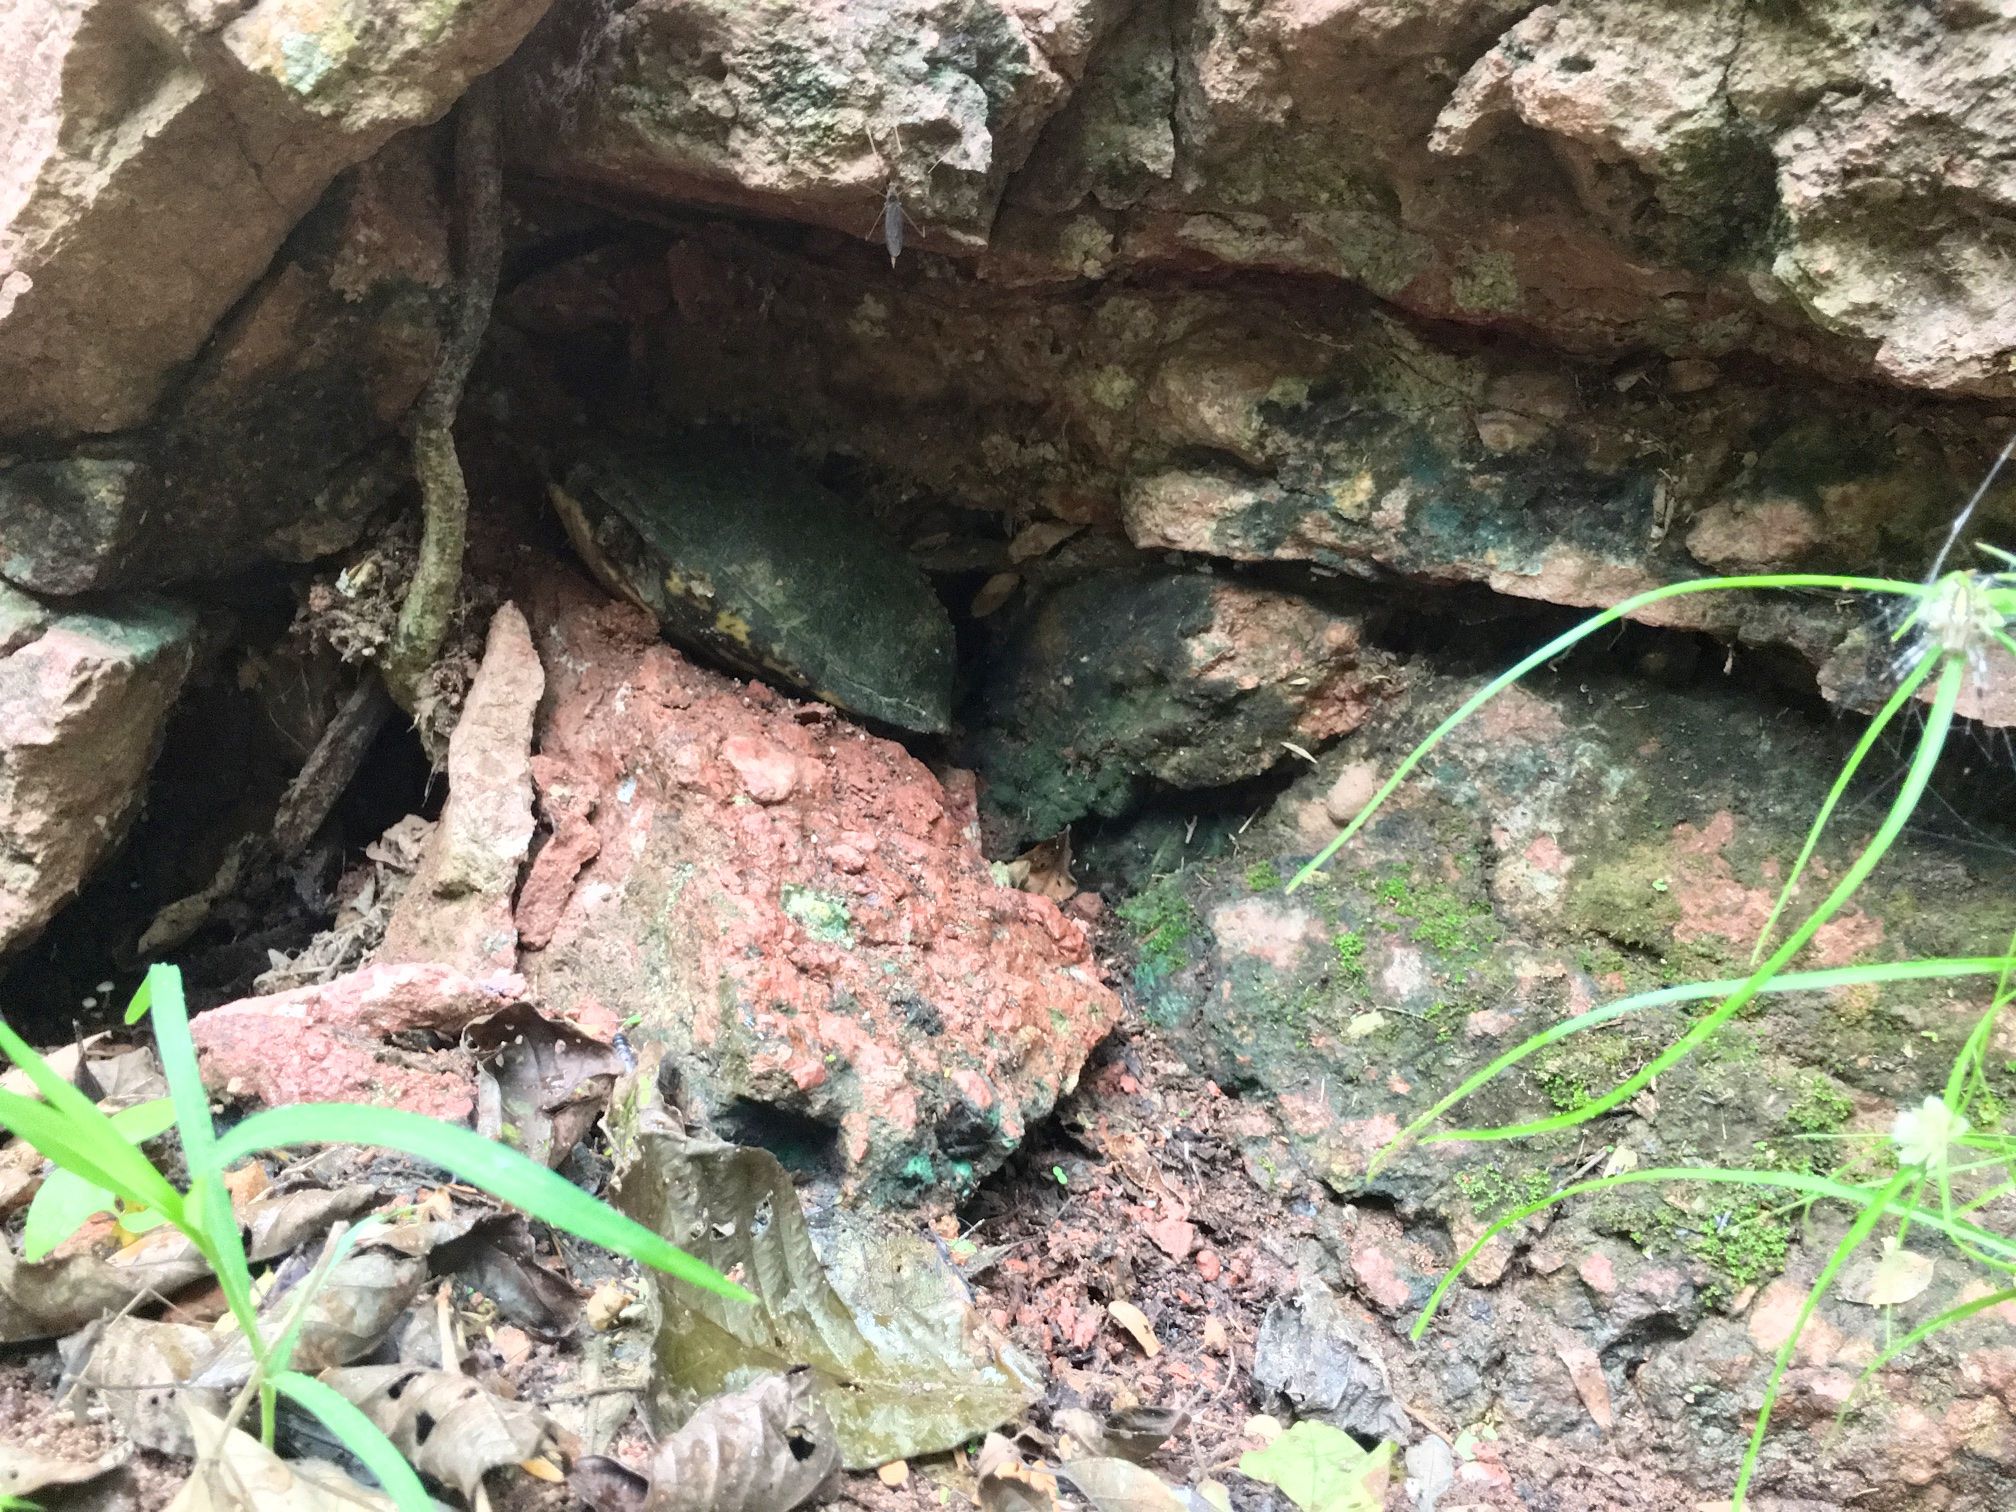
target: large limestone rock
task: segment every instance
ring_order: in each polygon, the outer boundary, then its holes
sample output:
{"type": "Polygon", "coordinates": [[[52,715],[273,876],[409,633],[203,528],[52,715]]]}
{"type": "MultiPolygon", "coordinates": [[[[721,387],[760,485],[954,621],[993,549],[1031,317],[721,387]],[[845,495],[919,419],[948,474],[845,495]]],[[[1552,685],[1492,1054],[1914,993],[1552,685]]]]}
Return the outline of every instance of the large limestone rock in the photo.
{"type": "Polygon", "coordinates": [[[885,187],[895,184],[913,221],[905,235],[979,248],[1010,175],[1024,164],[1045,122],[1064,100],[1098,39],[1125,7],[1121,0],[860,0],[846,4],[749,5],[739,0],[647,0],[620,8],[602,1],[558,8],[516,66],[518,149],[540,172],[567,182],[666,200],[727,204],[879,238],[885,187]]]}
{"type": "Polygon", "coordinates": [[[473,78],[503,61],[542,14],[550,0],[254,0],[249,5],[183,0],[10,0],[0,7],[0,76],[8,80],[8,103],[0,115],[0,436],[115,431],[142,421],[217,325],[268,267],[284,239],[339,173],[369,156],[401,130],[439,118],[473,78]]]}
{"type": "Polygon", "coordinates": [[[100,613],[59,613],[0,585],[0,799],[0,954],[31,939],[119,841],[138,806],[167,716],[195,658],[195,615],[165,602],[140,602],[100,613]]]}
{"type": "Polygon", "coordinates": [[[1015,278],[1064,279],[1212,266],[1349,281],[1409,312],[1609,354],[1643,346],[1694,357],[1747,351],[1938,393],[2016,396],[2016,185],[2005,165],[2016,130],[2016,12],[1982,0],[1893,11],[1856,5],[1758,7],[1715,0],[1330,0],[1205,0],[1201,5],[900,0],[844,7],[647,3],[620,10],[588,3],[557,13],[522,69],[526,159],[554,177],[667,202],[699,199],[868,235],[887,181],[941,247],[987,248],[986,268],[1015,278]]]}

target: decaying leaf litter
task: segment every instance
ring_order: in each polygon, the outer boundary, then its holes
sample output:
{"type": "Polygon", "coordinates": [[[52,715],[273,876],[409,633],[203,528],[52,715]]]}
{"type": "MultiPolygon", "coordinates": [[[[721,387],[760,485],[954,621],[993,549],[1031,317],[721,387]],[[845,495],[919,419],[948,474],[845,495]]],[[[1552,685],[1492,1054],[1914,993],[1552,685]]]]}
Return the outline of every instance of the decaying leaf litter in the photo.
{"type": "MultiPolygon", "coordinates": [[[[1252,1324],[1236,1305],[1212,1312],[1196,1340],[1170,1339],[1131,1294],[1137,1264],[1222,1275],[1192,1220],[1193,1201],[1139,1131],[1115,1141],[1113,1174],[1081,1174],[1078,1203],[1133,1196],[1112,1232],[1140,1239],[1141,1256],[1098,1244],[1047,1209],[1069,1178],[981,1222],[807,1222],[794,1181],[769,1153],[703,1136],[660,1097],[657,1060],[537,1011],[503,967],[517,862],[483,850],[499,832],[530,840],[525,748],[539,682],[494,675],[487,656],[449,751],[450,807],[430,829],[402,822],[367,857],[356,906],[297,964],[276,960],[272,982],[300,985],[196,1021],[206,1054],[273,1040],[289,1012],[388,1072],[404,1061],[436,1091],[457,1083],[478,1130],[578,1176],[765,1299],[754,1309],[716,1299],[549,1233],[407,1157],[343,1146],[247,1162],[227,1175],[230,1203],[259,1276],[261,1315],[299,1329],[294,1364],[355,1405],[443,1495],[467,1505],[556,1505],[565,1485],[587,1505],[674,1510],[784,1508],[829,1495],[890,1508],[952,1494],[984,1506],[1224,1506],[1239,1454],[1265,1446],[1272,1419],[1247,1425],[1228,1352],[1252,1324]],[[1029,1314],[1031,1287],[1055,1292],[1066,1355],[1029,1314]],[[1043,1230],[984,1244],[974,1237],[1028,1207],[1043,1230]]],[[[251,1358],[202,1257],[177,1230],[14,1149],[4,1206],[33,1248],[0,1256],[0,1338],[36,1351],[17,1414],[91,1426],[96,1456],[24,1458],[8,1473],[56,1506],[389,1506],[361,1486],[341,1449],[307,1420],[284,1415],[273,1447],[244,1430],[251,1358]]],[[[63,1074],[172,1174],[177,1155],[151,1050],[99,1034],[55,1056],[63,1074]]],[[[223,1114],[273,1095],[267,1084],[227,1076],[217,1094],[223,1114]]],[[[523,624],[507,609],[492,627],[492,648],[525,646],[523,624]]],[[[1234,1257],[1229,1277],[1250,1283],[1259,1261],[1234,1257]]]]}

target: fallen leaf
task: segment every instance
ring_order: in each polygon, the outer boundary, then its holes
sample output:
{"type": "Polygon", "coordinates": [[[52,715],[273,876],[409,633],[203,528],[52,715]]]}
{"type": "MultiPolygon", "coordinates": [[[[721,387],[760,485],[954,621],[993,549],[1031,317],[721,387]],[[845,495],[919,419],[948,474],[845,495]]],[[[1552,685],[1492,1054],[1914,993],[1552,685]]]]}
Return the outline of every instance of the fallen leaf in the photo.
{"type": "Polygon", "coordinates": [[[1061,1457],[1068,1459],[1099,1457],[1106,1453],[1105,1425],[1097,1414],[1082,1408],[1064,1408],[1053,1413],[1052,1422],[1060,1440],[1058,1451],[1061,1457]]]}
{"type": "Polygon", "coordinates": [[[246,1248],[249,1259],[260,1261],[278,1258],[312,1241],[319,1243],[335,1223],[356,1217],[374,1204],[378,1193],[372,1185],[356,1184],[333,1189],[314,1187],[285,1190],[270,1187],[249,1200],[239,1215],[247,1230],[246,1248]]]}
{"type": "Polygon", "coordinates": [[[1119,1456],[1143,1463],[1172,1438],[1182,1433],[1190,1423],[1189,1413],[1181,1409],[1138,1405],[1115,1411],[1104,1424],[1104,1440],[1119,1456]]]}
{"type": "Polygon", "coordinates": [[[471,1498],[487,1471],[533,1458],[547,1439],[549,1427],[543,1414],[529,1406],[498,1397],[470,1378],[448,1371],[428,1371],[396,1365],[325,1369],[319,1379],[357,1406],[400,1450],[415,1468],[471,1498]]]}
{"type": "Polygon", "coordinates": [[[546,1018],[528,1005],[518,1004],[470,1025],[464,1036],[480,1057],[476,1131],[514,1146],[546,1166],[558,1166],[600,1118],[624,1066],[614,1050],[569,1025],[546,1018]]]}
{"type": "Polygon", "coordinates": [[[571,1283],[539,1261],[529,1226],[518,1213],[500,1213],[479,1223],[466,1236],[436,1249],[430,1260],[434,1273],[451,1273],[493,1301],[508,1320],[542,1337],[555,1338],[570,1334],[583,1313],[583,1299],[571,1283]]]}
{"type": "Polygon", "coordinates": [[[1376,1450],[1365,1451],[1350,1434],[1322,1422],[1297,1422],[1265,1449],[1243,1453],[1239,1463],[1241,1473],[1278,1489],[1302,1512],[1382,1512],[1394,1445],[1383,1441],[1376,1450]]]}
{"type": "Polygon", "coordinates": [[[1903,1249],[1897,1237],[1891,1236],[1883,1239],[1881,1254],[1870,1273],[1857,1284],[1843,1288],[1844,1300],[1872,1307],[1895,1306],[1914,1300],[1929,1287],[1934,1277],[1936,1265],[1932,1256],[1903,1249]]]}
{"type": "Polygon", "coordinates": [[[904,1460],[896,1460],[879,1467],[876,1473],[881,1483],[889,1488],[899,1488],[907,1484],[910,1478],[910,1472],[908,1462],[904,1460]]]}
{"type": "Polygon", "coordinates": [[[1079,890],[1071,874],[1072,854],[1068,830],[1028,849],[1010,863],[1011,874],[1021,889],[1060,903],[1067,901],[1079,890]]]}
{"type": "Polygon", "coordinates": [[[1020,563],[1046,555],[1064,541],[1077,534],[1085,528],[1082,524],[1074,524],[1058,521],[1040,521],[1031,524],[1018,532],[1009,543],[1008,554],[1011,562],[1020,563]]]}
{"type": "MultiPolygon", "coordinates": [[[[348,1364],[374,1351],[428,1279],[426,1260],[382,1249],[360,1247],[331,1266],[304,1311],[290,1365],[305,1374],[348,1364]]],[[[233,1332],[218,1364],[241,1381],[249,1368],[249,1352],[242,1337],[233,1332]]],[[[284,1312],[293,1305],[289,1293],[275,1289],[261,1305],[266,1313],[284,1312]]],[[[206,1372],[202,1384],[213,1385],[212,1372],[206,1372]]]]}
{"type": "Polygon", "coordinates": [[[166,1512],[358,1512],[362,1509],[392,1511],[394,1503],[381,1493],[365,1488],[325,1461],[284,1462],[252,1435],[235,1428],[227,1429],[221,1418],[185,1399],[186,1431],[196,1446],[197,1462],[191,1476],[169,1504],[166,1512]]]}
{"type": "Polygon", "coordinates": [[[46,1487],[82,1484],[108,1472],[124,1462],[130,1451],[123,1447],[92,1460],[69,1460],[42,1455],[26,1449],[0,1444],[0,1497],[24,1498],[46,1487]]]}
{"type": "Polygon", "coordinates": [[[1010,1440],[997,1433],[988,1433],[975,1462],[978,1498],[982,1512],[1055,1512],[1057,1489],[1056,1478],[1042,1469],[1026,1465],[1010,1440]]]}
{"type": "Polygon", "coordinates": [[[992,576],[981,587],[972,601],[969,612],[973,618],[978,619],[987,617],[999,610],[1013,594],[1020,581],[1019,574],[1012,572],[1002,572],[992,576]]]}
{"type": "Polygon", "coordinates": [[[1614,1424],[1612,1400],[1599,1358],[1593,1349],[1571,1332],[1556,1328],[1554,1337],[1557,1356],[1561,1359],[1591,1419],[1599,1429],[1607,1432],[1614,1424]]]}
{"type": "Polygon", "coordinates": [[[120,1315],[92,1325],[58,1342],[67,1378],[96,1393],[113,1421],[140,1447],[174,1455],[188,1455],[193,1449],[185,1408],[190,1398],[205,1412],[223,1413],[231,1392],[247,1378],[193,1386],[196,1375],[214,1366],[221,1346],[211,1330],[120,1315]]]}
{"type": "Polygon", "coordinates": [[[768,1376],[743,1390],[709,1400],[654,1452],[648,1478],[602,1456],[584,1456],[570,1476],[570,1486],[597,1512],[788,1512],[822,1495],[839,1478],[840,1456],[832,1422],[818,1400],[817,1385],[808,1369],[768,1376]]]}
{"type": "Polygon", "coordinates": [[[1214,1480],[1207,1479],[1198,1483],[1195,1494],[1214,1512],[1234,1512],[1229,1491],[1224,1485],[1214,1480]]]}
{"type": "Polygon", "coordinates": [[[1154,1358],[1161,1352],[1161,1345],[1147,1316],[1134,1304],[1121,1300],[1107,1304],[1107,1313],[1127,1331],[1148,1358],[1154,1358]]]}
{"type": "Polygon", "coordinates": [[[658,1355],[660,1399],[671,1412],[720,1393],[749,1371],[789,1363],[810,1365],[849,1469],[872,1469],[890,1460],[946,1451],[1017,1416],[1038,1392],[1034,1369],[988,1333],[974,1309],[965,1280],[932,1241],[907,1224],[862,1220],[830,1224],[816,1251],[794,1185],[774,1156],[764,1150],[687,1137],[655,1120],[647,1131],[627,1135],[619,1125],[617,1203],[657,1233],[679,1235],[681,1246],[722,1273],[745,1280],[761,1297],[756,1305],[730,1302],[662,1275],[653,1277],[664,1303],[658,1355]]]}
{"type": "Polygon", "coordinates": [[[1184,1499],[1159,1476],[1125,1459],[1108,1457],[1072,1461],[1062,1465],[1057,1473],[1087,1499],[1098,1512],[1188,1512],[1184,1499]]]}

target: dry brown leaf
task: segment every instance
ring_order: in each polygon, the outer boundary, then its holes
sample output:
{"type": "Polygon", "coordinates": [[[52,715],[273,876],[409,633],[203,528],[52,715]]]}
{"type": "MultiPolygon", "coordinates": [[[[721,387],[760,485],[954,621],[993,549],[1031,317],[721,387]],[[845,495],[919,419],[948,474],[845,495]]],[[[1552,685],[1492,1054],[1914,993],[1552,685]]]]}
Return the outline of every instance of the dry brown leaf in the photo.
{"type": "Polygon", "coordinates": [[[1015,535],[1009,544],[1008,553],[1010,560],[1018,564],[1046,555],[1085,528],[1082,524],[1073,524],[1060,521],[1038,521],[1024,528],[1015,535]]]}
{"type": "Polygon", "coordinates": [[[478,1053],[481,1069],[478,1085],[477,1132],[515,1147],[543,1165],[558,1166],[601,1117],[623,1065],[613,1049],[570,1026],[544,1017],[528,1005],[518,1004],[468,1026],[464,1039],[478,1053]]]}
{"type": "Polygon", "coordinates": [[[998,611],[1012,596],[1020,581],[1019,574],[1012,572],[1002,572],[994,575],[985,582],[976,594],[970,606],[970,613],[973,618],[985,618],[998,611]]]}
{"type": "Polygon", "coordinates": [[[878,1468],[877,1476],[882,1484],[891,1488],[899,1488],[907,1484],[910,1478],[910,1470],[907,1460],[894,1460],[878,1468]]]}
{"type": "Polygon", "coordinates": [[[335,1223],[353,1218],[370,1207],[376,1197],[376,1188],[359,1184],[334,1189],[306,1188],[284,1191],[270,1187],[252,1198],[239,1213],[247,1231],[247,1255],[254,1261],[270,1260],[286,1254],[312,1240],[319,1243],[335,1223]]]}
{"type": "Polygon", "coordinates": [[[1189,1426],[1190,1416],[1184,1409],[1137,1405],[1112,1412],[1104,1426],[1105,1442],[1115,1454],[1137,1462],[1145,1462],[1169,1440],[1180,1434],[1189,1426]]]}
{"type": "Polygon", "coordinates": [[[182,1456],[193,1451],[182,1399],[193,1397],[202,1409],[219,1414],[245,1375],[205,1382],[202,1388],[179,1386],[215,1366],[220,1342],[210,1330],[182,1324],[156,1322],[124,1315],[91,1326],[58,1343],[67,1376],[98,1395],[110,1416],[139,1447],[182,1456]]]}
{"type": "Polygon", "coordinates": [[[1611,1397],[1598,1354],[1577,1336],[1564,1329],[1555,1329],[1556,1353],[1562,1361],[1591,1419],[1599,1429],[1607,1432],[1613,1425],[1614,1417],[1611,1397]]]}
{"type": "Polygon", "coordinates": [[[831,1422],[819,1401],[812,1372],[801,1369],[764,1378],[746,1389],[711,1399],[655,1451],[648,1480],[616,1462],[590,1455],[577,1463],[569,1485],[598,1512],[790,1512],[823,1494],[838,1478],[841,1458],[831,1422]]]}
{"type": "Polygon", "coordinates": [[[1159,1476],[1128,1460],[1108,1457],[1073,1461],[1062,1465],[1058,1473],[1092,1504],[1097,1512],[1189,1512],[1183,1499],[1159,1476]]]}
{"type": "Polygon", "coordinates": [[[169,1296],[208,1273],[207,1263],[181,1234],[164,1226],[147,1237],[161,1236],[156,1244],[135,1245],[113,1258],[80,1251],[32,1263],[22,1261],[10,1246],[0,1242],[0,1345],[44,1339],[71,1333],[97,1319],[117,1313],[136,1297],[148,1291],[169,1296]]]}
{"type": "Polygon", "coordinates": [[[545,1416],[530,1406],[501,1399],[469,1378],[448,1371],[428,1371],[394,1365],[325,1370],[320,1379],[359,1408],[419,1470],[470,1498],[488,1470],[529,1460],[540,1451],[549,1434],[545,1416]]]}
{"type": "Polygon", "coordinates": [[[978,1496],[982,1512],[1055,1512],[1057,1491],[1056,1479],[1046,1471],[1024,1464],[1011,1441],[996,1432],[986,1436],[975,1464],[978,1496]]]}
{"type": "Polygon", "coordinates": [[[1028,849],[1010,863],[1010,871],[1019,888],[1059,903],[1067,901],[1079,891],[1071,874],[1072,854],[1068,830],[1028,849]]]}
{"type": "Polygon", "coordinates": [[[1124,1301],[1114,1301],[1107,1305],[1108,1314],[1126,1330],[1147,1357],[1154,1358],[1161,1352],[1161,1345],[1146,1315],[1134,1304],[1124,1301]]]}
{"type": "Polygon", "coordinates": [[[82,1484],[110,1471],[125,1461],[130,1451],[122,1448],[90,1460],[69,1460],[42,1455],[26,1449],[0,1444],[0,1497],[25,1498],[46,1487],[82,1484]]]}
{"type": "Polygon", "coordinates": [[[284,1462],[251,1435],[237,1428],[227,1429],[220,1418],[185,1399],[186,1432],[196,1445],[198,1460],[191,1475],[171,1503],[166,1512],[380,1512],[392,1512],[394,1503],[380,1492],[367,1489],[325,1461],[284,1462]]]}
{"type": "Polygon", "coordinates": [[[1882,1251],[1871,1272],[1843,1290],[1844,1300],[1872,1307],[1895,1306],[1914,1300],[1928,1288],[1934,1278],[1935,1264],[1933,1257],[1903,1249],[1895,1235],[1882,1240],[1882,1251]]]}

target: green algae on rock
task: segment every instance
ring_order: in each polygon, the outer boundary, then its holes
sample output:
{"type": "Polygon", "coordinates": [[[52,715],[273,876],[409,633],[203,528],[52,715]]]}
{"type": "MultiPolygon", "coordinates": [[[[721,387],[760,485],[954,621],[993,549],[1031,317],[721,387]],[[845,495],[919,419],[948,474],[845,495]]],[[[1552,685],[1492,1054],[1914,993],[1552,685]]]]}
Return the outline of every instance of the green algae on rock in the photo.
{"type": "Polygon", "coordinates": [[[669,638],[700,647],[750,673],[779,677],[846,711],[926,734],[949,729],[954,653],[952,623],[927,581],[866,513],[783,460],[722,436],[692,434],[653,444],[595,441],[584,446],[550,493],[571,540],[605,587],[653,613],[669,638]]]}

